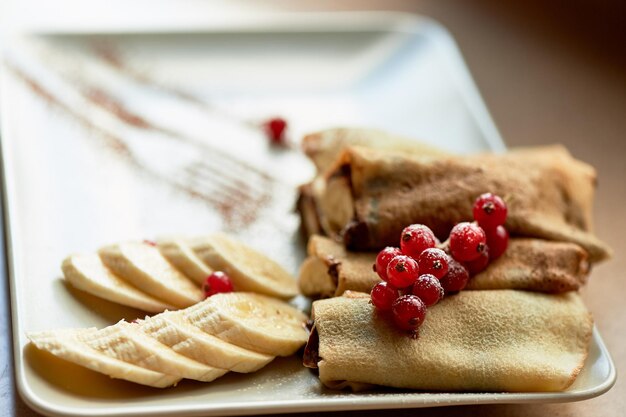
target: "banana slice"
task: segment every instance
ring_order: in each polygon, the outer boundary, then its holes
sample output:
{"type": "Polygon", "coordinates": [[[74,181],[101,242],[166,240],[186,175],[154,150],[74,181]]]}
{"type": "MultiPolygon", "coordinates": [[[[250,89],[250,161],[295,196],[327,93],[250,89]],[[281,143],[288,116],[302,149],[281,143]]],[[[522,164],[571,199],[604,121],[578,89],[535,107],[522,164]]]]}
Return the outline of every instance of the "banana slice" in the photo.
{"type": "Polygon", "coordinates": [[[163,256],[184,274],[200,285],[203,284],[207,276],[214,271],[209,267],[196,255],[192,249],[183,239],[175,238],[161,239],[157,240],[157,246],[163,256]]]}
{"type": "Polygon", "coordinates": [[[104,264],[116,274],[147,293],[174,305],[183,308],[195,304],[204,298],[201,290],[192,282],[176,269],[159,253],[158,249],[148,244],[136,242],[128,242],[106,247],[99,250],[99,254],[104,264]]]}
{"type": "Polygon", "coordinates": [[[79,289],[96,296],[113,302],[143,310],[143,311],[159,313],[168,310],[176,309],[175,308],[151,296],[144,293],[112,273],[109,269],[105,267],[98,255],[94,254],[86,255],[72,255],[64,260],[61,267],[65,278],[70,284],[79,289]]]}
{"type": "Polygon", "coordinates": [[[144,334],[137,325],[122,321],[114,325],[80,338],[88,345],[108,356],[155,371],[184,378],[207,382],[211,381],[225,374],[227,370],[209,366],[178,354],[169,347],[144,334]]]}
{"type": "Polygon", "coordinates": [[[233,371],[243,373],[253,372],[263,367],[273,360],[273,356],[262,354],[236,346],[204,332],[187,321],[181,311],[176,312],[166,312],[147,319],[139,323],[139,328],[146,334],[174,350],[180,354],[208,365],[233,371]]]}
{"type": "Polygon", "coordinates": [[[307,317],[304,313],[281,301],[261,295],[249,293],[222,293],[210,297],[203,302],[182,311],[189,322],[203,331],[218,337],[223,340],[241,347],[270,355],[283,356],[288,356],[296,352],[308,340],[308,333],[305,328],[304,323],[307,317]]]}
{"type": "Polygon", "coordinates": [[[98,331],[94,328],[89,329],[71,329],[32,333],[26,335],[37,348],[47,351],[60,358],[88,368],[94,371],[107,375],[112,378],[121,379],[148,386],[162,388],[174,385],[182,378],[150,370],[108,356],[92,348],[81,340],[80,337],[88,337],[98,331]]]}
{"type": "Polygon", "coordinates": [[[249,291],[285,299],[291,298],[298,294],[298,289],[295,278],[292,276],[273,260],[242,243],[238,242],[223,234],[215,234],[210,236],[194,240],[191,244],[194,251],[201,259],[213,269],[222,271],[228,274],[232,280],[236,291],[249,291]]]}

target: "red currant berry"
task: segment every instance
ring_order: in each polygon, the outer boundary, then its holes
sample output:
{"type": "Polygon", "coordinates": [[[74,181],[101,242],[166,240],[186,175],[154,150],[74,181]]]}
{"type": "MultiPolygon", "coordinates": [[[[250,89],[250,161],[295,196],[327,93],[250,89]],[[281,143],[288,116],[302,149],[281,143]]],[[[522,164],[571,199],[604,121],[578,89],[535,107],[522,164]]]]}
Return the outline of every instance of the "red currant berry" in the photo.
{"type": "Polygon", "coordinates": [[[284,119],[280,118],[272,118],[264,123],[264,127],[268,137],[273,145],[283,145],[285,140],[285,131],[287,127],[287,123],[284,119]]]}
{"type": "Polygon", "coordinates": [[[432,306],[441,300],[444,296],[444,290],[438,279],[434,276],[430,274],[423,274],[418,277],[412,289],[412,294],[418,296],[423,301],[426,306],[432,306]]]}
{"type": "Polygon", "coordinates": [[[469,279],[469,274],[467,270],[464,266],[454,259],[450,259],[448,269],[448,273],[440,281],[441,284],[446,293],[455,292],[459,291],[465,288],[469,279]]]}
{"type": "Polygon", "coordinates": [[[448,260],[449,256],[442,250],[437,248],[428,248],[421,253],[418,260],[420,274],[430,274],[434,276],[438,279],[440,279],[448,272],[448,260]]]}
{"type": "Polygon", "coordinates": [[[379,276],[382,280],[387,281],[387,267],[390,261],[394,257],[402,254],[399,248],[390,247],[386,247],[378,253],[374,266],[374,270],[379,276]]]}
{"type": "Polygon", "coordinates": [[[464,263],[465,269],[466,267],[471,277],[485,270],[489,263],[490,257],[488,248],[486,248],[484,252],[475,260],[464,263]]]}
{"type": "Polygon", "coordinates": [[[503,199],[496,195],[489,193],[485,193],[478,197],[475,202],[473,208],[473,214],[474,218],[483,229],[493,229],[496,227],[505,223],[507,215],[507,207],[503,199]]]}
{"type": "Polygon", "coordinates": [[[487,242],[484,230],[474,223],[462,222],[454,226],[450,234],[449,241],[451,255],[458,261],[465,262],[471,261],[479,257],[484,250],[487,242]]]}
{"type": "Polygon", "coordinates": [[[371,299],[374,306],[378,309],[384,311],[390,310],[394,301],[399,297],[399,293],[397,289],[393,287],[386,282],[380,282],[372,289],[371,294],[371,299]]]}
{"type": "Polygon", "coordinates": [[[418,259],[419,255],[427,248],[432,248],[436,246],[437,240],[431,229],[424,225],[420,224],[414,224],[406,227],[402,232],[400,242],[400,246],[402,253],[415,259],[418,259]]]}
{"type": "Polygon", "coordinates": [[[144,244],[155,247],[157,246],[157,243],[151,240],[145,239],[143,241],[144,244]]]}
{"type": "Polygon", "coordinates": [[[398,255],[391,259],[387,267],[387,275],[389,283],[396,288],[403,288],[408,287],[414,283],[418,276],[419,270],[417,262],[410,257],[403,255],[398,255]]]}
{"type": "Polygon", "coordinates": [[[420,298],[414,295],[405,295],[400,297],[393,303],[392,307],[393,319],[396,325],[403,330],[412,331],[416,330],[421,325],[425,318],[426,310],[426,306],[420,298]]]}
{"type": "Polygon", "coordinates": [[[203,290],[206,298],[216,294],[221,293],[227,293],[233,291],[233,286],[230,277],[225,273],[220,271],[216,271],[207,277],[203,286],[203,290]]]}
{"type": "Polygon", "coordinates": [[[500,257],[506,250],[508,246],[509,236],[508,232],[504,226],[500,225],[494,229],[487,232],[487,243],[490,249],[490,259],[494,260],[500,257]]]}

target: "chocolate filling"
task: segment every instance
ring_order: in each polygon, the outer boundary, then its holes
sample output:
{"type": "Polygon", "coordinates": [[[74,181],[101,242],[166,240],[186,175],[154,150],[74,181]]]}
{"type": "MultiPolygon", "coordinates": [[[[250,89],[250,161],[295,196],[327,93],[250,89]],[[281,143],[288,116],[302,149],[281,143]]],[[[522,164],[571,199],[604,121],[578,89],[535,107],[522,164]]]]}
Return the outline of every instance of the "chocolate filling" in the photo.
{"type": "Polygon", "coordinates": [[[321,359],[319,356],[319,336],[315,325],[313,325],[308,341],[304,349],[303,360],[303,365],[308,368],[317,369],[318,367],[318,363],[321,359]]]}
{"type": "Polygon", "coordinates": [[[368,226],[365,222],[351,221],[346,227],[343,232],[343,238],[346,248],[353,250],[367,249],[369,244],[369,233],[368,226]]]}

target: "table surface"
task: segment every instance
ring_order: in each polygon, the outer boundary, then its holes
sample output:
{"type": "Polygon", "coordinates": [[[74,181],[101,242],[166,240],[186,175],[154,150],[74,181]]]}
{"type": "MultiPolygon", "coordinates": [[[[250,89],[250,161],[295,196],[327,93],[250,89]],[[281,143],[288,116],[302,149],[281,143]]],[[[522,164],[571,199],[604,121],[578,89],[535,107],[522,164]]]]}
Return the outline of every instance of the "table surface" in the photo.
{"type": "MultiPolygon", "coordinates": [[[[603,7],[618,7],[615,11],[583,9],[593,7],[576,1],[564,4],[559,1],[546,8],[541,2],[499,2],[488,0],[457,2],[450,0],[426,0],[411,2],[388,0],[381,4],[368,0],[351,0],[340,3],[304,1],[295,5],[286,0],[251,5],[245,2],[230,2],[228,7],[246,7],[299,10],[371,10],[382,9],[415,12],[435,18],[448,28],[456,39],[486,103],[507,144],[511,146],[563,143],[577,157],[594,165],[598,172],[599,184],[595,206],[596,233],[614,248],[615,258],[596,267],[582,293],[621,375],[626,374],[626,310],[622,306],[622,294],[626,294],[626,238],[626,219],[623,208],[626,201],[626,84],[626,39],[623,28],[615,29],[618,15],[624,16],[624,8],[613,1],[603,2],[603,7]]],[[[468,406],[394,411],[395,416],[460,416],[470,414],[489,416],[577,416],[600,415],[609,417],[626,415],[626,385],[619,377],[616,385],[606,394],[587,401],[562,404],[468,406]]],[[[8,282],[0,285],[0,397],[3,405],[0,415],[37,416],[18,397],[13,382],[9,316],[8,282]]],[[[381,416],[389,413],[384,411],[326,413],[327,416],[381,416]]]]}

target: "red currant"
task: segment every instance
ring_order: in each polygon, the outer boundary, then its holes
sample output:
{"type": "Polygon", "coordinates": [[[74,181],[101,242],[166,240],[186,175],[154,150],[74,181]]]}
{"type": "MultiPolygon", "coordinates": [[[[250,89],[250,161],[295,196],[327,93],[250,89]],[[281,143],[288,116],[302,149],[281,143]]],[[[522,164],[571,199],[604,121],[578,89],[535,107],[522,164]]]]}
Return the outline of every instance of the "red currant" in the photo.
{"type": "Polygon", "coordinates": [[[485,270],[489,263],[490,257],[488,248],[486,248],[484,252],[475,260],[464,263],[465,268],[466,268],[471,276],[473,276],[485,270]]]}
{"type": "Polygon", "coordinates": [[[428,248],[421,253],[418,260],[420,274],[430,274],[434,276],[438,279],[441,279],[447,273],[448,267],[448,260],[449,256],[442,250],[437,248],[428,248]]]}
{"type": "Polygon", "coordinates": [[[446,293],[455,292],[459,291],[465,288],[469,279],[469,274],[467,270],[464,266],[454,259],[450,259],[448,269],[448,273],[440,281],[441,284],[446,293]]]}
{"type": "Polygon", "coordinates": [[[374,270],[379,276],[382,280],[387,281],[387,267],[390,260],[394,257],[402,254],[399,248],[390,247],[386,247],[378,253],[374,266],[374,270]]]}
{"type": "Polygon", "coordinates": [[[203,286],[203,290],[206,298],[216,294],[221,293],[227,293],[233,291],[233,286],[230,277],[225,273],[220,271],[216,271],[207,277],[203,286]]]}
{"type": "Polygon", "coordinates": [[[400,247],[403,254],[417,259],[422,252],[426,249],[431,248],[436,246],[437,240],[431,229],[424,225],[420,224],[413,224],[403,229],[400,241],[400,247]]]}
{"type": "Polygon", "coordinates": [[[508,232],[504,226],[500,225],[494,229],[487,232],[487,243],[490,249],[490,259],[494,260],[500,257],[506,250],[508,246],[509,236],[508,232]]]}
{"type": "Polygon", "coordinates": [[[486,247],[486,235],[483,229],[474,223],[462,222],[454,226],[449,237],[450,252],[455,259],[462,262],[472,261],[480,256],[486,247]]]}
{"type": "Polygon", "coordinates": [[[284,119],[276,117],[269,120],[264,123],[264,127],[269,138],[273,144],[278,145],[283,145],[285,140],[285,131],[287,127],[287,123],[284,119]]]}
{"type": "Polygon", "coordinates": [[[404,288],[413,284],[417,278],[419,273],[418,263],[410,257],[403,255],[398,255],[391,259],[387,267],[387,275],[389,283],[396,288],[404,288]]]}
{"type": "Polygon", "coordinates": [[[432,306],[441,300],[444,296],[444,290],[438,279],[434,276],[430,274],[424,274],[419,276],[412,288],[412,294],[418,296],[426,306],[432,306]]]}
{"type": "Polygon", "coordinates": [[[489,193],[485,193],[478,197],[475,202],[473,208],[473,214],[474,218],[483,229],[493,229],[496,227],[505,223],[507,215],[507,207],[503,199],[496,195],[489,193]]]}
{"type": "Polygon", "coordinates": [[[157,243],[151,240],[145,239],[143,241],[144,244],[155,247],[157,246],[157,243]]]}
{"type": "Polygon", "coordinates": [[[385,311],[390,310],[394,301],[398,298],[399,294],[397,289],[393,287],[386,282],[380,282],[372,289],[371,294],[371,299],[374,306],[380,310],[385,311]]]}
{"type": "Polygon", "coordinates": [[[414,295],[404,295],[397,299],[392,306],[393,319],[396,325],[403,330],[412,331],[416,330],[421,325],[425,318],[426,310],[426,306],[420,298],[414,295]]]}

